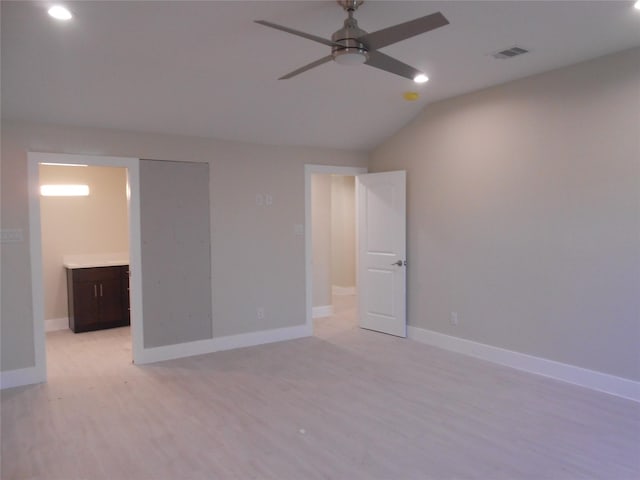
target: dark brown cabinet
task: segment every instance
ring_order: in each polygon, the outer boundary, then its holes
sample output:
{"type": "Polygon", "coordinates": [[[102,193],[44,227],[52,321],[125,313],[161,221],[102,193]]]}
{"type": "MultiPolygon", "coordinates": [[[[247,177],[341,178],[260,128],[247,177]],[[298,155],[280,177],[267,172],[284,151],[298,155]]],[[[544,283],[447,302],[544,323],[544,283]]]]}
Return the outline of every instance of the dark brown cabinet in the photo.
{"type": "Polygon", "coordinates": [[[75,333],[130,325],[129,302],[129,266],[123,266],[113,266],[67,269],[67,281],[69,320],[69,328],[75,333]]]}

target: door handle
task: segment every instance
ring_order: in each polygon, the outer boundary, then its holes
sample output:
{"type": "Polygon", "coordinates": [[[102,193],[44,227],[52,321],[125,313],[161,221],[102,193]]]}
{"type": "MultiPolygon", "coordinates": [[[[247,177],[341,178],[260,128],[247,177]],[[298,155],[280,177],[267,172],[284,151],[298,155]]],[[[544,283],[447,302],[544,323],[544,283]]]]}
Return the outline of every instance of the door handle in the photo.
{"type": "Polygon", "coordinates": [[[398,260],[398,261],[390,265],[395,266],[404,266],[402,265],[406,266],[406,261],[403,262],[402,260],[398,260]]]}

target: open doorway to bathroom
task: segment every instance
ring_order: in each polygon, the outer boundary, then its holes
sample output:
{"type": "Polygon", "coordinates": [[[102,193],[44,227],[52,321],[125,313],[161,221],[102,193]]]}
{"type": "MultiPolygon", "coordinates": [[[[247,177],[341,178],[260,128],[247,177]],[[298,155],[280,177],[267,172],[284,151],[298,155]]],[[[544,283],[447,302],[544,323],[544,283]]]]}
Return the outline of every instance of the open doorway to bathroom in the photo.
{"type": "Polygon", "coordinates": [[[308,271],[308,300],[311,304],[311,314],[315,334],[328,329],[349,329],[357,326],[356,229],[356,205],[355,176],[359,173],[366,173],[366,170],[346,167],[330,167],[308,166],[308,220],[308,271]]]}
{"type": "Polygon", "coordinates": [[[59,370],[67,371],[80,358],[84,369],[107,362],[130,363],[132,356],[129,304],[129,224],[127,198],[127,168],[78,164],[40,163],[38,168],[41,190],[40,201],[40,219],[44,325],[46,334],[47,363],[49,375],[56,376],[59,370]],[[66,357],[68,361],[61,361],[60,356],[66,357]]]}
{"type": "MultiPolygon", "coordinates": [[[[142,358],[143,342],[140,211],[139,158],[28,152],[29,204],[29,246],[31,258],[31,282],[35,355],[34,378],[38,381],[47,381],[49,364],[47,335],[66,331],[72,337],[90,341],[95,325],[83,329],[89,333],[71,333],[67,272],[74,269],[90,270],[81,267],[116,267],[123,275],[106,278],[93,278],[93,271],[81,276],[83,299],[106,309],[104,315],[98,317],[98,323],[109,324],[124,323],[122,312],[125,306],[129,313],[130,329],[126,326],[124,337],[115,348],[108,348],[108,352],[117,352],[125,363],[136,363],[142,358]],[[64,190],[51,198],[42,195],[42,185],[54,185],[53,189],[64,190]],[[121,302],[108,302],[114,290],[120,290],[121,302]],[[70,197],[67,185],[82,185],[70,189],[83,192],[80,196],[70,197]]],[[[58,351],[58,373],[66,369],[66,376],[78,374],[94,377],[90,369],[98,365],[114,365],[93,343],[89,341],[79,350],[91,353],[92,358],[73,357],[71,349],[64,347],[58,351]]],[[[106,332],[118,329],[97,330],[106,332]]]]}

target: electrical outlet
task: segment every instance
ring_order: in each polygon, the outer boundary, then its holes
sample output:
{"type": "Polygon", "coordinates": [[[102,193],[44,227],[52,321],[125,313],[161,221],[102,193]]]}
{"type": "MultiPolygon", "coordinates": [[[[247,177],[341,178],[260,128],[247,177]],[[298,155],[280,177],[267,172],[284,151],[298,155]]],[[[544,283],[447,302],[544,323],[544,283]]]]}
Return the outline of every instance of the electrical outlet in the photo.
{"type": "Polygon", "coordinates": [[[450,323],[453,325],[458,325],[458,313],[456,312],[450,312],[450,323]]]}
{"type": "Polygon", "coordinates": [[[264,204],[264,198],[262,194],[256,194],[256,205],[259,206],[263,206],[264,204]]]}
{"type": "Polygon", "coordinates": [[[273,203],[273,196],[270,194],[265,194],[265,205],[267,206],[271,206],[273,203]]]}
{"type": "Polygon", "coordinates": [[[259,320],[263,320],[265,317],[265,312],[264,307],[258,307],[257,310],[257,319],[259,320]]]}

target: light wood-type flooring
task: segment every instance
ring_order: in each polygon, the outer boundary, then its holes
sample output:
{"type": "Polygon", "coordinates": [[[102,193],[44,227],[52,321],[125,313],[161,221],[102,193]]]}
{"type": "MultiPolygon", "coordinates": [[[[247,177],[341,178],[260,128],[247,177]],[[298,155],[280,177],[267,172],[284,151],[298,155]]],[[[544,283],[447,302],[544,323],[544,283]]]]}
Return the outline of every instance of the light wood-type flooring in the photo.
{"type": "Polygon", "coordinates": [[[325,479],[510,479],[575,479],[640,480],[640,404],[401,339],[356,328],[352,297],[336,297],[337,315],[316,321],[316,337],[142,366],[132,366],[129,328],[79,334],[58,331],[47,335],[49,383],[2,391],[2,479],[150,479],[269,479],[286,480],[325,479]]]}

